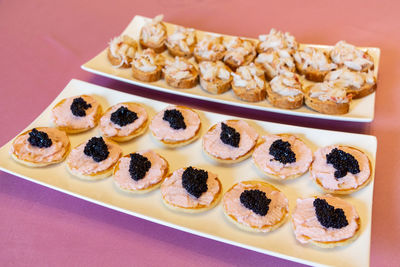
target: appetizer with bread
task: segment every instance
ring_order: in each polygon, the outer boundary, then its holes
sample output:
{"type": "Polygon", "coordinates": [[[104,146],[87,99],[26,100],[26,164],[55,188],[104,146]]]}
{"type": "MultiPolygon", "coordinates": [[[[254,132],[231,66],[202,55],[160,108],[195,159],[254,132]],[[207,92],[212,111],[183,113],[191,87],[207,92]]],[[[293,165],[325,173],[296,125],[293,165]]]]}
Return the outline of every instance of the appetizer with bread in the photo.
{"type": "Polygon", "coordinates": [[[19,163],[31,167],[41,167],[62,162],[68,154],[70,150],[70,142],[66,133],[55,128],[45,127],[38,127],[27,131],[19,135],[13,140],[10,152],[12,158],[19,163]]]}
{"type": "Polygon", "coordinates": [[[172,174],[167,177],[161,185],[161,192],[163,203],[169,208],[176,211],[180,211],[188,213],[197,213],[206,211],[212,208],[218,204],[222,196],[222,186],[217,174],[195,167],[189,166],[189,167],[177,169],[172,174]]]}

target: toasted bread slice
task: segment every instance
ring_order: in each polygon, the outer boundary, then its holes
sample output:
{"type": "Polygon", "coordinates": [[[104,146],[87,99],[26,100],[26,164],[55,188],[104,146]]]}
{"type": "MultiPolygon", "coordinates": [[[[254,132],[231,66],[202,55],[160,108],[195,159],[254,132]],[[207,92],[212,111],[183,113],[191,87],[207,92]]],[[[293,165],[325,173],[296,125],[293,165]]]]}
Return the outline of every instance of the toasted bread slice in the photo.
{"type": "Polygon", "coordinates": [[[164,66],[163,71],[164,78],[167,84],[171,86],[176,88],[183,89],[191,88],[197,85],[198,81],[198,71],[195,65],[184,58],[175,57],[174,61],[168,63],[164,66]],[[181,67],[176,65],[186,64],[186,70],[182,70],[181,67]],[[184,74],[187,72],[191,75],[186,75],[182,78],[179,77],[179,73],[184,74]]]}
{"type": "Polygon", "coordinates": [[[319,97],[311,97],[310,95],[312,86],[305,89],[305,104],[310,108],[316,111],[324,114],[328,114],[339,115],[348,113],[350,108],[351,96],[347,96],[349,100],[347,102],[339,103],[332,100],[326,100],[322,101],[319,97]]]}
{"type": "Polygon", "coordinates": [[[110,45],[107,49],[107,57],[109,61],[113,66],[118,67],[125,68],[129,68],[133,59],[134,54],[136,51],[138,46],[136,41],[130,37],[126,35],[122,35],[124,36],[117,37],[112,40],[111,39],[110,45]],[[112,54],[111,48],[112,46],[116,48],[123,45],[128,46],[129,48],[123,52],[119,51],[115,51],[118,55],[117,57],[112,54]],[[125,53],[122,56],[121,53],[125,53]]]}
{"type": "MultiPolygon", "coordinates": [[[[153,49],[156,53],[160,53],[166,50],[166,48],[167,48],[165,43],[167,38],[167,29],[166,25],[162,22],[163,16],[164,15],[158,15],[150,22],[141,29],[140,34],[140,39],[139,41],[142,48],[145,49],[149,48],[153,49]],[[156,30],[152,32],[162,33],[160,34],[162,35],[158,37],[158,41],[153,43],[150,39],[145,41],[143,37],[144,33],[143,32],[145,28],[146,27],[159,27],[160,31],[156,30]]],[[[151,35],[150,31],[148,35],[151,35]]]]}
{"type": "Polygon", "coordinates": [[[210,93],[217,94],[221,94],[227,91],[231,88],[232,75],[230,75],[231,71],[227,65],[220,61],[215,62],[217,63],[211,62],[203,62],[199,64],[200,72],[200,85],[202,89],[210,93]],[[222,77],[225,79],[221,79],[219,75],[222,70],[225,74],[226,72],[227,77],[222,77]],[[207,71],[211,71],[213,74],[211,79],[204,76],[208,75],[207,71]],[[225,78],[230,77],[227,79],[225,78]]]}

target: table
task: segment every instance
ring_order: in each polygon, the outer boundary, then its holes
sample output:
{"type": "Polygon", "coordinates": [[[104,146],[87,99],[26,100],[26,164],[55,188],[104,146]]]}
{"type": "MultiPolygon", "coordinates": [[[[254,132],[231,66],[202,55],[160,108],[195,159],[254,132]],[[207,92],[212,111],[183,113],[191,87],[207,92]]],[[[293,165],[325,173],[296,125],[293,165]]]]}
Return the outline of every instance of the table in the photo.
{"type": "MultiPolygon", "coordinates": [[[[371,266],[392,266],[399,263],[400,211],[396,204],[400,201],[399,186],[400,169],[397,165],[400,159],[396,149],[400,147],[400,126],[397,122],[400,110],[396,97],[400,95],[400,69],[396,63],[400,60],[399,4],[392,1],[278,1],[271,3],[264,1],[159,0],[133,1],[118,0],[110,1],[60,1],[38,0],[34,1],[0,1],[1,60],[0,65],[0,122],[1,128],[0,145],[4,144],[34,119],[58,94],[72,77],[114,89],[169,102],[180,103],[212,111],[218,111],[233,115],[244,115],[248,118],[318,128],[376,135],[378,139],[372,229],[371,266]],[[110,39],[122,31],[135,14],[151,17],[161,13],[165,14],[166,21],[208,31],[243,36],[254,37],[268,32],[271,27],[291,32],[299,42],[308,43],[333,44],[342,39],[361,46],[374,46],[382,49],[378,90],[376,100],[376,115],[373,123],[336,122],[293,117],[191,100],[184,97],[171,96],[89,74],[80,69],[80,65],[102,50],[110,39]]],[[[297,264],[178,231],[98,206],[29,182],[0,171],[0,261],[2,266],[51,266],[58,265],[77,266],[160,265],[187,266],[198,265],[217,266],[246,265],[293,266],[297,264]]]]}

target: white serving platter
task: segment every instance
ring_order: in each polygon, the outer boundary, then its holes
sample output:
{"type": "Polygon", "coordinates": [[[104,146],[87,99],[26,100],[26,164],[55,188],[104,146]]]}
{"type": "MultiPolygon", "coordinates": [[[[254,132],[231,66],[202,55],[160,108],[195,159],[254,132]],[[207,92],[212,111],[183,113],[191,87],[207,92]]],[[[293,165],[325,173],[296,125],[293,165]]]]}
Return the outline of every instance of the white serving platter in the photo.
{"type": "MultiPolygon", "coordinates": [[[[344,198],[353,204],[359,212],[362,223],[361,234],[356,241],[347,246],[333,249],[322,249],[302,245],[296,241],[289,221],[276,231],[265,234],[254,234],[239,229],[225,218],[220,204],[213,209],[200,214],[185,214],[169,210],[163,205],[159,189],[144,195],[132,195],[119,191],[110,178],[95,182],[84,181],[70,175],[66,169],[65,162],[51,166],[40,168],[26,167],[15,162],[9,155],[11,140],[0,149],[0,169],[22,178],[85,200],[128,214],[183,231],[274,256],[316,266],[369,266],[373,181],[359,192],[344,198]]],[[[218,174],[225,192],[237,181],[256,179],[262,180],[263,176],[256,168],[251,159],[232,165],[218,164],[207,158],[202,149],[201,140],[177,149],[169,149],[161,147],[147,131],[144,135],[121,145],[125,154],[144,149],[153,149],[169,161],[171,171],[191,165],[200,167],[218,174]]],[[[376,138],[372,136],[314,129],[259,121],[245,120],[256,128],[261,135],[268,133],[290,133],[298,135],[315,151],[319,147],[335,144],[354,145],[369,154],[374,169],[377,144],[376,138]]],[[[50,118],[51,108],[63,98],[84,94],[92,95],[100,102],[104,110],[115,103],[130,101],[141,103],[147,107],[151,117],[169,104],[116,91],[77,80],[72,80],[60,94],[25,130],[41,126],[51,126],[50,118]]],[[[287,183],[267,180],[285,193],[289,200],[290,213],[294,208],[296,199],[322,193],[312,181],[308,173],[303,176],[287,183]]],[[[202,122],[201,135],[214,124],[227,119],[236,119],[234,117],[202,111],[198,111],[202,122]]],[[[96,128],[84,133],[69,136],[73,147],[95,135],[99,135],[99,130],[96,128]]]]}
{"type": "MultiPolygon", "coordinates": [[[[107,58],[107,52],[105,48],[103,51],[81,66],[83,70],[99,75],[162,92],[184,96],[192,98],[220,103],[247,108],[291,115],[343,121],[370,122],[374,119],[375,92],[363,98],[352,101],[349,113],[342,115],[329,115],[316,112],[304,106],[298,109],[292,110],[282,109],[274,107],[266,100],[254,103],[242,101],[235,96],[232,90],[220,95],[211,94],[201,89],[199,85],[190,89],[177,89],[167,85],[163,79],[156,82],[148,83],[139,81],[132,77],[131,69],[122,69],[114,68],[109,62],[107,58]]],[[[140,32],[143,25],[151,19],[140,16],[135,16],[128,26],[122,33],[130,35],[134,39],[139,40],[140,32]]],[[[360,49],[368,50],[369,54],[373,57],[375,66],[374,71],[375,78],[378,74],[380,53],[380,49],[371,47],[363,47],[360,49]]],[[[300,48],[306,46],[310,46],[328,49],[333,46],[304,44],[300,44],[300,48]]],[[[165,23],[169,34],[174,31],[175,24],[165,23]]],[[[207,32],[201,31],[195,31],[199,39],[207,32]]],[[[229,35],[221,35],[223,36],[230,37],[229,35]]]]}

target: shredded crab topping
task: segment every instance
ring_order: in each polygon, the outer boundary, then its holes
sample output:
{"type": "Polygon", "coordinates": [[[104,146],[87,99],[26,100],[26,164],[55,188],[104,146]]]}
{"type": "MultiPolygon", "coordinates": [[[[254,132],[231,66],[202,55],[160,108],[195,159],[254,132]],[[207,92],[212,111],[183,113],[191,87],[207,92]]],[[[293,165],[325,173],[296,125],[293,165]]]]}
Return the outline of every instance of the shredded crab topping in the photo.
{"type": "Polygon", "coordinates": [[[276,50],[283,49],[296,49],[298,45],[296,41],[294,36],[287,32],[284,33],[275,29],[271,29],[269,34],[261,35],[259,35],[259,39],[261,42],[259,46],[259,47],[262,51],[266,51],[270,49],[276,50]]]}
{"type": "Polygon", "coordinates": [[[247,89],[249,89],[264,88],[265,84],[265,81],[261,78],[264,74],[263,71],[252,63],[251,64],[244,66],[239,67],[235,73],[232,72],[233,79],[234,85],[240,87],[244,87],[247,89]]]}
{"type": "Polygon", "coordinates": [[[300,64],[302,64],[302,68],[305,69],[309,67],[310,67],[316,70],[323,71],[328,71],[336,68],[337,66],[336,64],[332,63],[330,63],[328,58],[326,54],[321,50],[316,48],[310,47],[308,47],[303,50],[297,51],[294,55],[294,59],[300,64]]]}
{"type": "Polygon", "coordinates": [[[194,65],[187,61],[179,57],[175,57],[175,59],[173,60],[166,60],[166,64],[164,68],[164,72],[165,74],[170,76],[177,80],[188,79],[193,77],[194,65]]]}
{"type": "Polygon", "coordinates": [[[356,71],[360,71],[366,68],[370,68],[373,66],[373,62],[368,58],[367,54],[353,45],[349,44],[344,41],[339,41],[335,46],[331,52],[331,57],[333,61],[337,64],[343,64],[347,67],[356,71]]]}
{"type": "Polygon", "coordinates": [[[204,61],[199,64],[200,73],[203,80],[210,81],[214,81],[215,79],[226,80],[224,81],[229,80],[231,76],[230,73],[224,63],[220,61],[214,62],[206,61],[204,61]]]}
{"type": "Polygon", "coordinates": [[[252,54],[255,54],[255,48],[252,42],[251,41],[242,39],[242,38],[235,37],[233,38],[232,38],[228,41],[224,42],[225,48],[226,46],[227,51],[225,55],[224,60],[232,60],[238,65],[242,65],[245,61],[245,57],[252,54]]]}
{"type": "Polygon", "coordinates": [[[355,72],[345,67],[331,72],[326,76],[325,80],[327,81],[331,81],[335,83],[335,85],[343,87],[351,87],[359,89],[365,84],[374,84],[375,82],[374,75],[372,71],[370,70],[367,72],[355,72]]]}
{"type": "Polygon", "coordinates": [[[157,54],[151,49],[146,49],[141,52],[137,52],[135,56],[135,58],[133,62],[134,67],[142,71],[146,72],[150,72],[155,71],[160,64],[158,58],[157,54]]]}
{"type": "Polygon", "coordinates": [[[255,62],[263,65],[263,66],[273,77],[279,74],[284,72],[293,70],[295,67],[293,59],[288,50],[279,50],[277,51],[273,51],[259,54],[255,60],[255,62]]]}
{"type": "Polygon", "coordinates": [[[130,60],[134,57],[135,52],[136,48],[134,45],[135,41],[131,38],[129,36],[123,35],[125,36],[119,36],[112,39],[109,43],[109,48],[112,56],[122,61],[120,63],[118,66],[113,66],[116,67],[121,67],[124,63],[129,65],[130,60]]]}
{"type": "Polygon", "coordinates": [[[334,83],[324,81],[326,82],[321,83],[317,83],[311,87],[310,92],[310,97],[315,98],[317,98],[322,101],[332,101],[336,103],[345,103],[349,102],[349,98],[346,94],[346,90],[343,88],[335,85],[334,83]]]}
{"type": "Polygon", "coordinates": [[[186,28],[181,26],[177,26],[174,33],[168,36],[167,42],[167,46],[171,48],[178,46],[181,51],[185,52],[190,53],[190,46],[194,45],[195,41],[195,30],[191,28],[186,28]]]}
{"type": "Polygon", "coordinates": [[[197,44],[194,51],[197,54],[203,58],[211,60],[215,59],[218,55],[222,54],[225,50],[225,48],[223,44],[222,43],[222,38],[221,36],[217,36],[206,34],[203,39],[199,42],[197,44]]]}
{"type": "Polygon", "coordinates": [[[302,86],[297,75],[297,74],[290,72],[285,72],[275,77],[271,80],[270,84],[272,91],[273,91],[283,96],[287,96],[292,97],[298,95],[302,93],[302,86]]]}
{"type": "Polygon", "coordinates": [[[163,15],[159,15],[154,18],[154,19],[143,26],[141,33],[141,39],[142,39],[144,43],[150,44],[154,46],[161,46],[167,37],[166,31],[164,27],[161,23],[163,19],[163,15]]]}

